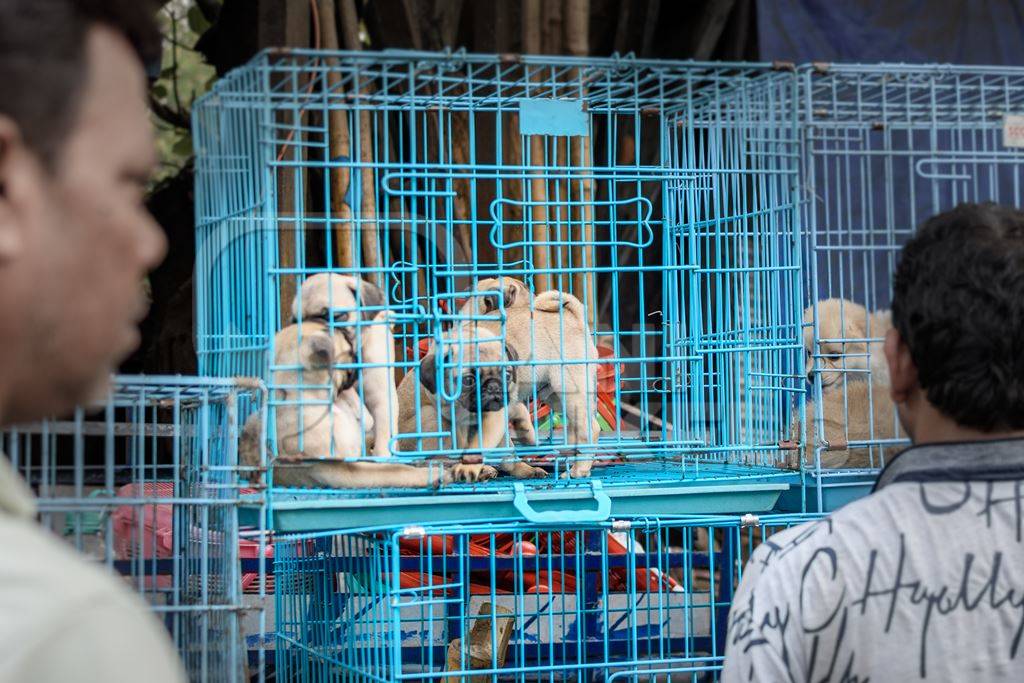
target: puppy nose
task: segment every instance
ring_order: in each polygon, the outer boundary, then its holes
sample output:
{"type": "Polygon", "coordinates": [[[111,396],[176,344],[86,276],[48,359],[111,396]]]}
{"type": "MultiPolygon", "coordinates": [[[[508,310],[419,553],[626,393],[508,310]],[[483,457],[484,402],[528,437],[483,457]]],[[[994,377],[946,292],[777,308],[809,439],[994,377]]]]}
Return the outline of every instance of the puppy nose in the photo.
{"type": "Polygon", "coordinates": [[[483,390],[488,393],[500,394],[502,391],[502,385],[500,380],[492,377],[487,379],[483,384],[483,390]]]}

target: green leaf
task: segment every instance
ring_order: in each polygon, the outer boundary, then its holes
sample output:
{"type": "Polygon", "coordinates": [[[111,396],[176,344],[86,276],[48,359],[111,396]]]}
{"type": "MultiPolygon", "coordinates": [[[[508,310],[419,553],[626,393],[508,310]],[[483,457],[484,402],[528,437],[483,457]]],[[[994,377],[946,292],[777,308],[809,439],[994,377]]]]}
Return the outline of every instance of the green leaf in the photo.
{"type": "Polygon", "coordinates": [[[210,23],[206,19],[198,6],[193,5],[189,10],[187,16],[189,28],[197,35],[201,35],[210,27],[210,23]]]}
{"type": "Polygon", "coordinates": [[[157,83],[152,86],[151,91],[152,94],[155,98],[162,99],[167,97],[168,93],[167,87],[162,83],[157,83]]]}
{"type": "Polygon", "coordinates": [[[192,155],[192,141],[190,135],[183,135],[174,145],[172,149],[172,153],[179,156],[187,157],[192,155]]]}

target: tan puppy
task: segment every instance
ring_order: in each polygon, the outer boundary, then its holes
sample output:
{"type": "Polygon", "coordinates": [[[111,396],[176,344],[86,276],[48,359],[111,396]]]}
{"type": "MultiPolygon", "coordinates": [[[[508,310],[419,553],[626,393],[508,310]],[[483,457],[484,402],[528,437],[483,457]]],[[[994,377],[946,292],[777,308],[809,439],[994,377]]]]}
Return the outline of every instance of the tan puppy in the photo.
{"type": "MultiPolygon", "coordinates": [[[[351,355],[352,349],[344,336],[319,323],[308,322],[283,328],[275,337],[275,366],[271,383],[280,404],[275,408],[278,459],[274,466],[275,485],[290,487],[365,488],[392,487],[431,487],[441,482],[440,469],[415,467],[399,464],[333,461],[329,458],[359,457],[363,452],[365,427],[372,424],[372,416],[366,413],[352,387],[354,373],[333,368],[351,355]]],[[[239,463],[251,468],[260,467],[259,445],[264,429],[258,414],[252,414],[244,426],[239,448],[239,463]]],[[[459,465],[445,470],[444,481],[474,481],[489,473],[481,466],[459,465]]],[[[257,481],[260,473],[253,468],[250,480],[257,481]]]]}
{"type": "MultiPolygon", "coordinates": [[[[599,355],[589,329],[583,304],[573,295],[553,290],[537,295],[531,308],[514,306],[506,310],[505,319],[463,321],[453,329],[445,343],[446,363],[446,378],[450,386],[457,386],[458,358],[461,353],[463,369],[475,363],[494,363],[522,359],[515,376],[515,392],[508,400],[524,402],[535,395],[548,401],[554,411],[564,411],[566,418],[566,438],[569,445],[595,443],[599,430],[596,406],[597,383],[596,372],[599,355]]],[[[572,465],[569,474],[574,477],[589,476],[593,460],[581,459],[572,465]]],[[[485,445],[501,440],[504,433],[496,423],[493,434],[486,425],[479,437],[485,445]]]]}
{"type": "MultiPolygon", "coordinates": [[[[822,389],[822,425],[817,424],[817,407],[814,401],[807,401],[805,413],[808,446],[803,448],[805,464],[814,467],[814,445],[823,437],[831,448],[821,453],[821,468],[862,468],[881,467],[906,447],[901,445],[847,448],[849,442],[906,438],[898,424],[888,385],[872,381],[870,388],[867,380],[851,380],[822,389]]],[[[792,438],[795,443],[800,437],[800,425],[794,414],[792,438]]],[[[790,467],[795,467],[797,462],[789,462],[790,467]]]]}
{"type": "MultiPolygon", "coordinates": [[[[834,298],[817,302],[819,353],[818,360],[822,386],[827,387],[840,381],[845,375],[851,380],[866,380],[867,374],[862,370],[870,370],[873,382],[884,384],[889,382],[888,369],[884,355],[884,338],[891,325],[890,311],[885,310],[868,313],[864,306],[844,299],[834,298]],[[844,368],[855,372],[843,372],[844,368]]],[[[803,313],[807,377],[812,381],[815,370],[815,344],[813,323],[815,306],[810,306],[803,313]]]]}
{"type": "Polygon", "coordinates": [[[393,327],[389,310],[369,310],[358,316],[358,310],[368,307],[379,308],[386,304],[384,293],[376,286],[348,275],[329,273],[319,273],[306,279],[293,302],[293,314],[296,319],[321,321],[326,324],[334,324],[336,331],[345,337],[353,351],[361,349],[361,354],[351,353],[351,359],[342,362],[359,362],[371,366],[360,370],[358,379],[367,408],[373,418],[372,455],[376,457],[390,457],[390,440],[398,428],[399,410],[394,371],[395,363],[393,327]]]}
{"type": "MultiPolygon", "coordinates": [[[[504,445],[510,421],[517,436],[528,445],[536,445],[536,436],[532,421],[524,403],[516,399],[517,368],[507,366],[505,352],[488,360],[496,364],[489,367],[474,367],[466,364],[463,375],[449,380],[449,391],[455,390],[450,381],[461,381],[461,391],[457,400],[452,403],[445,402],[438,394],[436,383],[436,354],[432,352],[425,356],[418,369],[405,375],[398,388],[399,401],[402,408],[399,429],[402,434],[423,433],[421,438],[399,438],[398,447],[404,451],[431,451],[435,453],[468,450],[484,454],[504,445]]],[[[501,470],[518,478],[539,478],[548,476],[546,471],[508,457],[500,465],[501,470]]],[[[496,353],[496,349],[488,349],[484,355],[496,353]]]]}

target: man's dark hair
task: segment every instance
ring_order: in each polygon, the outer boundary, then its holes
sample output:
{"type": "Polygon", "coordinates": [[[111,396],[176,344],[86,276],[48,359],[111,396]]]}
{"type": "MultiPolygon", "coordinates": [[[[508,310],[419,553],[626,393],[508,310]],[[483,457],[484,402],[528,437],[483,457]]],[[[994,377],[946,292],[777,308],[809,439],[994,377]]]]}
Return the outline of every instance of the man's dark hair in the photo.
{"type": "Polygon", "coordinates": [[[919,383],[931,404],[962,426],[987,431],[1024,429],[1024,212],[993,204],[964,204],[927,220],[905,247],[894,277],[893,323],[908,347],[919,374],[919,383]]]}
{"type": "Polygon", "coordinates": [[[161,37],[155,23],[155,6],[151,0],[1,0],[0,10],[0,114],[11,118],[19,126],[25,144],[50,166],[73,124],[80,92],[86,76],[85,41],[88,30],[97,23],[110,27],[126,37],[144,64],[159,60],[161,52],[161,37]]]}

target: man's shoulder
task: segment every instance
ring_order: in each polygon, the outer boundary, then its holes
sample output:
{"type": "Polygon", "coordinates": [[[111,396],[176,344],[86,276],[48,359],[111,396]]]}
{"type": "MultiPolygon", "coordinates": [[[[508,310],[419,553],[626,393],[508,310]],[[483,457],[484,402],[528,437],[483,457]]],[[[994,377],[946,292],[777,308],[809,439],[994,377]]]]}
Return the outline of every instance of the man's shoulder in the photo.
{"type": "Polygon", "coordinates": [[[0,513],[0,540],[6,552],[0,554],[0,604],[5,614],[18,614],[19,619],[0,619],[0,680],[66,680],[75,675],[80,680],[100,680],[117,672],[130,678],[148,667],[157,666],[159,670],[147,673],[153,681],[179,681],[183,679],[180,663],[164,630],[141,599],[109,573],[36,524],[0,513]]]}
{"type": "Polygon", "coordinates": [[[771,535],[762,542],[751,556],[751,563],[757,565],[760,571],[769,571],[775,564],[784,567],[803,562],[823,549],[836,553],[856,552],[863,542],[895,530],[877,525],[875,521],[887,515],[894,495],[901,494],[896,489],[888,489],[857,500],[826,516],[795,525],[771,535]]]}
{"type": "Polygon", "coordinates": [[[5,609],[19,609],[26,619],[21,622],[23,629],[26,625],[45,629],[53,618],[73,612],[89,604],[104,604],[111,608],[135,611],[144,609],[144,604],[113,576],[35,523],[0,514],[0,540],[6,552],[0,554],[0,593],[5,609]]]}

